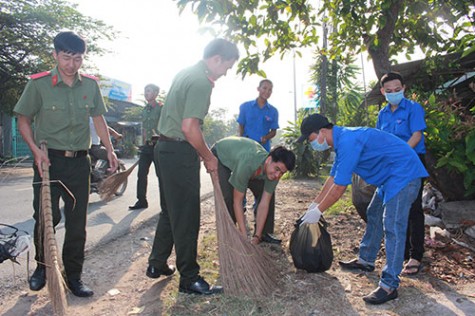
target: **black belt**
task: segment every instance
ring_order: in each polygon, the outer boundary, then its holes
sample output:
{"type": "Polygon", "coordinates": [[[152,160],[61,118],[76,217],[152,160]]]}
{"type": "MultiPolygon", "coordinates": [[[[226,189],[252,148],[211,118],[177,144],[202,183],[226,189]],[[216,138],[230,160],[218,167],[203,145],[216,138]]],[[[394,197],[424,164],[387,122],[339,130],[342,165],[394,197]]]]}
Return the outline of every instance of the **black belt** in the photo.
{"type": "Polygon", "coordinates": [[[89,151],[85,150],[74,151],[64,150],[48,149],[48,153],[51,155],[65,157],[70,158],[74,158],[83,157],[87,155],[89,151]]]}
{"type": "Polygon", "coordinates": [[[163,135],[159,135],[159,138],[158,136],[159,141],[176,142],[187,142],[187,141],[180,138],[166,137],[168,136],[163,135]]]}

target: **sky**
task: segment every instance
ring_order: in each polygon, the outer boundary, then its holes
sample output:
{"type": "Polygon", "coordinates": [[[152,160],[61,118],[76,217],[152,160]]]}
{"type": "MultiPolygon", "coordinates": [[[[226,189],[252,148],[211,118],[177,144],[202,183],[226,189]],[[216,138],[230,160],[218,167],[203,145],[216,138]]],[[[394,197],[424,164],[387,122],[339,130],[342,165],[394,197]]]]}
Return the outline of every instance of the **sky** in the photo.
{"type": "MultiPolygon", "coordinates": [[[[174,76],[182,69],[192,65],[202,58],[203,49],[213,37],[209,34],[201,34],[198,20],[189,7],[180,15],[175,0],[70,0],[78,5],[78,10],[85,15],[101,20],[122,33],[114,42],[105,42],[101,45],[112,52],[100,57],[91,58],[101,75],[132,84],[132,101],[143,105],[143,87],[149,83],[155,83],[163,90],[168,91],[174,76]]],[[[283,60],[276,56],[261,66],[274,85],[273,93],[268,102],[278,108],[280,128],[286,126],[288,121],[294,119],[294,107],[300,108],[303,101],[304,90],[309,86],[309,68],[312,63],[312,50],[303,51],[303,58],[296,57],[294,69],[291,54],[283,60]],[[295,97],[298,101],[294,102],[294,70],[295,72],[295,97]]],[[[210,110],[221,108],[226,109],[228,119],[239,113],[239,105],[258,96],[257,87],[262,78],[256,75],[246,76],[242,81],[241,74],[236,74],[237,64],[226,75],[218,80],[212,93],[210,110]]],[[[241,57],[246,52],[240,47],[241,57]]],[[[368,73],[375,73],[372,69],[368,73]]]]}

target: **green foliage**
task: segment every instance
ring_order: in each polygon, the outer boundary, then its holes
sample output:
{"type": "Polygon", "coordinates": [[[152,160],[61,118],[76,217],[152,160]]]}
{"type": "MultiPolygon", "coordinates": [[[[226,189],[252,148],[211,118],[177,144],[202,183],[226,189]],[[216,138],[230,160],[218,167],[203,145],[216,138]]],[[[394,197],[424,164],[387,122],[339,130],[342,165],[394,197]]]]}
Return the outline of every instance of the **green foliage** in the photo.
{"type": "Polygon", "coordinates": [[[129,107],[125,109],[123,114],[123,118],[125,121],[136,122],[140,122],[142,121],[142,117],[143,107],[129,107]]]}
{"type": "Polygon", "coordinates": [[[54,37],[59,31],[68,29],[76,32],[87,39],[89,54],[101,54],[105,51],[96,45],[97,40],[115,38],[116,34],[113,29],[102,22],[83,15],[75,9],[78,6],[65,0],[0,0],[0,36],[1,40],[0,47],[0,99],[1,111],[10,114],[21,94],[26,82],[28,75],[48,70],[54,67],[55,63],[51,53],[53,49],[52,42],[54,37]]]}
{"type": "Polygon", "coordinates": [[[434,154],[437,159],[436,168],[445,167],[464,176],[464,186],[466,190],[465,196],[469,196],[475,193],[475,131],[473,127],[475,124],[475,119],[472,113],[463,108],[457,106],[457,101],[452,99],[447,102],[445,96],[431,94],[425,104],[427,129],[426,132],[426,144],[428,149],[434,154]]]}
{"type": "Polygon", "coordinates": [[[293,151],[296,156],[296,166],[292,174],[295,178],[309,177],[313,176],[317,177],[321,174],[321,169],[325,166],[328,159],[329,153],[328,151],[322,153],[313,151],[307,142],[300,143],[296,143],[296,140],[301,136],[300,126],[304,118],[310,114],[312,114],[310,110],[300,109],[298,112],[298,117],[296,122],[288,122],[289,125],[283,129],[282,140],[285,147],[293,151]]]}
{"type": "Polygon", "coordinates": [[[378,112],[377,106],[369,106],[364,103],[364,93],[363,89],[355,84],[357,73],[360,69],[353,64],[354,57],[344,61],[340,58],[333,60],[333,62],[328,64],[328,69],[326,72],[322,69],[324,64],[322,55],[316,54],[316,62],[312,67],[311,81],[316,82],[320,82],[320,77],[325,76],[328,92],[324,100],[321,100],[321,104],[325,104],[325,107],[322,106],[321,113],[327,116],[333,122],[339,125],[348,126],[375,126],[378,112]]]}
{"type": "Polygon", "coordinates": [[[421,47],[426,56],[444,52],[461,51],[472,48],[474,39],[473,30],[475,19],[472,1],[460,0],[449,1],[443,0],[416,0],[412,1],[396,0],[326,0],[318,3],[320,8],[313,6],[310,1],[302,0],[287,1],[261,0],[240,1],[236,0],[213,1],[203,0],[177,0],[177,6],[183,11],[188,5],[199,19],[218,35],[226,37],[242,44],[247,54],[239,63],[238,70],[244,76],[248,73],[259,73],[259,63],[275,55],[282,56],[291,51],[300,54],[299,48],[314,47],[319,41],[318,35],[323,21],[334,29],[329,38],[328,59],[345,58],[366,50],[371,55],[378,76],[389,68],[391,58],[402,52],[409,54],[413,53],[416,47],[421,47]]]}
{"type": "Polygon", "coordinates": [[[236,119],[226,120],[226,110],[222,108],[218,108],[220,109],[213,110],[205,117],[203,125],[203,131],[204,137],[208,145],[211,146],[217,141],[223,138],[228,136],[237,135],[237,124],[236,119]]]}

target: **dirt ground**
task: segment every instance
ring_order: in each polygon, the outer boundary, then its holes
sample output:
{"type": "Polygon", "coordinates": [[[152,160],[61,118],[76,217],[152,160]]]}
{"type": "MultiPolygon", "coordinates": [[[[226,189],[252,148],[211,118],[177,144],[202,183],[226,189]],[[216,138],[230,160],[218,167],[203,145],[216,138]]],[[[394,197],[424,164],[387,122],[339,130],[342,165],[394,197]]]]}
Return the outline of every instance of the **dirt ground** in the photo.
{"type": "MultiPolygon", "coordinates": [[[[333,243],[334,259],[332,267],[326,273],[312,274],[295,270],[288,248],[288,244],[295,220],[304,212],[308,203],[316,194],[320,185],[315,181],[287,180],[279,184],[277,194],[276,217],[276,234],[284,240],[281,246],[262,245],[275,262],[279,272],[279,287],[269,296],[265,298],[219,296],[205,297],[178,293],[178,276],[153,280],[144,276],[155,228],[156,218],[134,229],[132,233],[89,251],[85,263],[83,280],[96,291],[92,298],[78,298],[68,293],[67,315],[435,315],[475,315],[475,272],[474,253],[448,241],[427,239],[423,271],[415,277],[402,277],[399,298],[379,306],[366,305],[361,298],[376,287],[384,261],[384,249],[380,252],[375,271],[370,273],[354,273],[342,271],[338,265],[338,261],[354,258],[357,254],[360,239],[364,231],[365,225],[349,202],[338,204],[346,211],[341,214],[326,217],[333,243]]],[[[29,291],[26,280],[13,277],[10,283],[0,285],[0,315],[53,315],[47,289],[36,292],[29,291]]],[[[213,198],[202,203],[202,223],[200,235],[199,261],[201,265],[201,274],[211,283],[219,283],[219,265],[216,246],[216,230],[213,198]]],[[[475,241],[459,236],[472,245],[475,241]]],[[[174,265],[174,256],[169,263],[174,265]]]]}

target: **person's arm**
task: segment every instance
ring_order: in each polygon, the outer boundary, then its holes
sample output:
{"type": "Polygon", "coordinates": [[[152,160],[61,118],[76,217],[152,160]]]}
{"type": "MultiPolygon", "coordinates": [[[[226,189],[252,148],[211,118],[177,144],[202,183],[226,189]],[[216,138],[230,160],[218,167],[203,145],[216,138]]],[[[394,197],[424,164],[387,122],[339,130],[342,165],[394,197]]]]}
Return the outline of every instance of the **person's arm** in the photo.
{"type": "Polygon", "coordinates": [[[325,211],[338,201],[344,193],[346,189],[346,186],[336,185],[338,184],[333,183],[331,187],[329,189],[327,193],[323,198],[318,204],[318,206],[319,210],[323,213],[325,211]]]}
{"type": "Polygon", "coordinates": [[[320,191],[316,198],[315,198],[313,202],[317,204],[319,204],[327,194],[330,189],[334,183],[334,178],[333,176],[329,176],[325,182],[323,187],[320,191]]]}
{"type": "Polygon", "coordinates": [[[276,133],[276,129],[272,129],[269,133],[261,137],[261,143],[264,144],[269,140],[273,138],[274,136],[275,138],[276,133]]]}
{"type": "Polygon", "coordinates": [[[413,148],[421,141],[422,137],[422,132],[420,131],[415,131],[411,136],[407,142],[411,147],[412,148],[413,148]]]}
{"type": "Polygon", "coordinates": [[[217,171],[218,164],[218,160],[212,153],[206,144],[201,130],[200,125],[199,119],[195,118],[187,118],[182,120],[182,131],[185,136],[186,140],[193,146],[203,160],[203,161],[208,173],[217,171]]]}
{"type": "Polygon", "coordinates": [[[245,237],[247,237],[247,233],[246,229],[244,211],[243,206],[244,194],[246,194],[238,191],[239,190],[233,189],[233,208],[237,224],[238,224],[238,228],[241,234],[245,237]]]}
{"type": "Polygon", "coordinates": [[[301,225],[305,223],[314,223],[318,222],[323,212],[333,205],[337,201],[338,201],[345,191],[347,186],[343,186],[335,184],[333,177],[329,177],[325,183],[323,188],[314,201],[309,207],[307,211],[302,218],[302,222],[301,225]]]}
{"type": "Polygon", "coordinates": [[[110,134],[114,139],[118,140],[122,139],[123,135],[117,132],[116,130],[109,126],[107,126],[108,128],[108,130],[110,134]]]}
{"type": "Polygon", "coordinates": [[[34,162],[38,169],[40,177],[43,177],[42,170],[42,162],[50,166],[50,162],[46,153],[43,152],[36,144],[34,139],[33,132],[31,126],[31,118],[23,115],[17,114],[18,120],[18,127],[21,135],[28,146],[32,152],[34,157],[34,162]]]}
{"type": "Polygon", "coordinates": [[[112,144],[110,138],[108,127],[103,116],[99,115],[94,117],[93,118],[94,125],[96,132],[107,151],[107,154],[110,167],[108,170],[110,172],[114,172],[117,170],[118,164],[117,158],[112,144]]]}
{"type": "Polygon", "coordinates": [[[259,239],[262,237],[262,232],[268,215],[270,203],[272,196],[272,194],[265,191],[263,191],[262,196],[257,208],[256,225],[256,229],[255,236],[256,234],[259,239]]]}
{"type": "Polygon", "coordinates": [[[239,136],[243,137],[242,136],[244,135],[244,125],[240,124],[239,124],[238,128],[239,136]]]}

